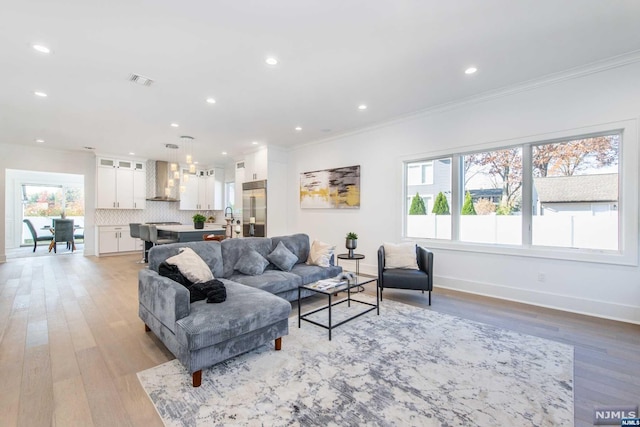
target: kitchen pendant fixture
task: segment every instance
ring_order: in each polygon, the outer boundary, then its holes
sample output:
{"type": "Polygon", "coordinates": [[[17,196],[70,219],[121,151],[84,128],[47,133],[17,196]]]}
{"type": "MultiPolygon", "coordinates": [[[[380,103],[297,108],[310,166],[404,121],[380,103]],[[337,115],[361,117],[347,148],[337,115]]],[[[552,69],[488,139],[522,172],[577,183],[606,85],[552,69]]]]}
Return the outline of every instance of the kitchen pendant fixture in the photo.
{"type": "Polygon", "coordinates": [[[186,163],[190,165],[193,163],[193,154],[192,156],[193,148],[193,144],[194,138],[190,136],[184,135],[180,137],[180,138],[186,150],[186,163]]]}

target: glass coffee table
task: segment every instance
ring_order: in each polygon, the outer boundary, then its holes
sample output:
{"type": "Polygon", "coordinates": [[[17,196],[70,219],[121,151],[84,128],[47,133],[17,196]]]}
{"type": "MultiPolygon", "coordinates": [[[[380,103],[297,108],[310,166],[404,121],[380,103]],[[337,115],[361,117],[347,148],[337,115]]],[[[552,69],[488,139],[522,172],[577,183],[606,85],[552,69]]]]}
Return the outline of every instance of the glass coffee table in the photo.
{"type": "Polygon", "coordinates": [[[337,327],[347,322],[363,315],[371,311],[376,310],[378,315],[380,314],[379,305],[379,289],[377,285],[377,278],[359,276],[355,276],[355,279],[349,282],[326,288],[321,285],[327,281],[320,281],[304,285],[298,287],[298,326],[300,329],[302,320],[324,328],[329,330],[329,340],[331,340],[332,330],[337,327]],[[303,289],[327,296],[328,300],[328,304],[305,313],[301,313],[301,292],[303,289]],[[332,322],[332,308],[342,303],[347,303],[347,307],[351,308],[351,303],[356,303],[369,307],[364,310],[360,310],[355,314],[343,319],[336,323],[332,322]],[[351,298],[351,289],[360,287],[372,283],[376,286],[376,304],[351,298]],[[328,310],[328,324],[324,324],[308,317],[323,310],[328,310]],[[347,292],[347,297],[334,301],[333,299],[340,292],[347,292]]]}

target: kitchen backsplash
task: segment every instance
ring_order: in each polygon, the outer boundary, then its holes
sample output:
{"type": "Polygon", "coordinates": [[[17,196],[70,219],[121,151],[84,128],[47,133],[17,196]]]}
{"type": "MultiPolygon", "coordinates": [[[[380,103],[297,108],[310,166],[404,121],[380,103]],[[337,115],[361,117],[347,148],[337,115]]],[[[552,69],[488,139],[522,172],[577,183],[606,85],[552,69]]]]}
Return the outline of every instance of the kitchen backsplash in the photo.
{"type": "MultiPolygon", "coordinates": [[[[197,211],[184,211],[178,209],[180,203],[172,202],[146,201],[146,208],[142,210],[106,209],[95,209],[95,223],[97,226],[106,225],[125,225],[129,223],[135,223],[171,221],[179,222],[183,224],[189,224],[193,222],[192,217],[197,211]]],[[[198,211],[208,217],[213,215],[216,219],[216,223],[224,223],[223,219],[224,215],[224,211],[198,211]]]]}

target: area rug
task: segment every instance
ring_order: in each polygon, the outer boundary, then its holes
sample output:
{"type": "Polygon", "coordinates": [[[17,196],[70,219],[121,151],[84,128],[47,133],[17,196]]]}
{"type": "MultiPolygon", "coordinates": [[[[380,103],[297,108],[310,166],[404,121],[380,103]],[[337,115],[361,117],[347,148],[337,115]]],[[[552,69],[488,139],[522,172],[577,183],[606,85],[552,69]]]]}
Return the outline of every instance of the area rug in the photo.
{"type": "MultiPolygon", "coordinates": [[[[384,300],[378,317],[373,311],[333,330],[331,342],[325,329],[304,322],[299,330],[296,317],[290,320],[289,335],[283,338],[282,351],[275,351],[272,343],[203,371],[201,388],[192,388],[190,376],[176,359],[137,374],[141,382],[166,426],[411,426],[573,426],[573,347],[559,343],[391,301],[384,300]]],[[[341,304],[342,316],[346,310],[362,310],[362,306],[341,304]]],[[[316,314],[326,324],[326,312],[316,314]]]]}

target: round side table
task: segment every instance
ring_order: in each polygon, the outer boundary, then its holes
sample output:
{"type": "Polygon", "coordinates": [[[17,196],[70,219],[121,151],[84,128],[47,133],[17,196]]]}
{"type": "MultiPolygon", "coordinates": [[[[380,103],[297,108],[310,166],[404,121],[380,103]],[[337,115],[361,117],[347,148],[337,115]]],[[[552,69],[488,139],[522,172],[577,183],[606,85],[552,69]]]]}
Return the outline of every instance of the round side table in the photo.
{"type": "MultiPolygon", "coordinates": [[[[338,254],[337,256],[338,260],[354,260],[356,264],[356,272],[355,270],[356,275],[359,275],[359,261],[365,258],[366,257],[362,254],[356,254],[354,253],[352,257],[351,255],[350,257],[348,253],[344,253],[342,254],[338,254]]],[[[361,292],[365,290],[362,286],[358,286],[356,292],[361,292]]]]}
{"type": "Polygon", "coordinates": [[[346,254],[338,254],[337,257],[340,260],[355,260],[356,264],[356,275],[359,275],[359,261],[365,258],[366,257],[362,254],[354,254],[350,258],[349,254],[344,253],[346,254]]]}

